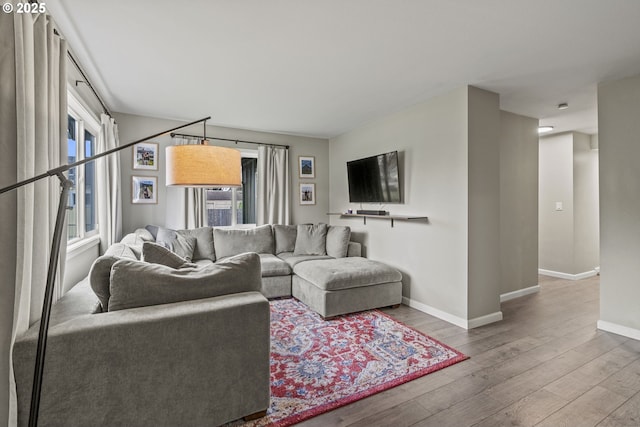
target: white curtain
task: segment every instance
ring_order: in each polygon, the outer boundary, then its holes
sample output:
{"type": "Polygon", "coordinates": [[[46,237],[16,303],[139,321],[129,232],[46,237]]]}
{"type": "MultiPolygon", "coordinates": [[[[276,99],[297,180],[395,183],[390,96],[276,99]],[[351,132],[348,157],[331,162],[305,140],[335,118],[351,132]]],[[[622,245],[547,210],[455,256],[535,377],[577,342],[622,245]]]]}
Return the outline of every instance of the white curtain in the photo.
{"type": "Polygon", "coordinates": [[[287,148],[271,146],[259,146],[258,151],[258,188],[257,219],[258,224],[279,224],[288,225],[290,222],[290,186],[289,163],[289,153],[287,148]]]}
{"type": "MultiPolygon", "coordinates": [[[[110,155],[96,160],[96,185],[98,205],[98,219],[101,251],[103,255],[107,248],[121,239],[122,231],[122,194],[120,182],[120,155],[110,155]]],[[[114,119],[105,114],[101,114],[101,126],[97,141],[96,153],[101,153],[119,146],[118,129],[114,119]]]]}
{"type": "MultiPolygon", "coordinates": [[[[54,34],[54,26],[49,16],[13,13],[15,52],[16,124],[17,180],[24,180],[67,162],[66,126],[67,116],[66,81],[66,43],[54,34]]],[[[24,331],[41,316],[51,241],[59,202],[60,184],[58,178],[47,178],[17,190],[16,257],[14,313],[11,343],[11,348],[16,336],[24,331]]],[[[63,239],[54,300],[58,300],[66,250],[66,239],[63,239]]],[[[10,415],[9,424],[14,425],[16,421],[15,390],[12,371],[10,375],[11,388],[10,415]]]]}
{"type": "MultiPolygon", "coordinates": [[[[190,229],[207,226],[206,197],[206,190],[202,188],[185,188],[184,201],[185,199],[184,221],[185,227],[190,229]]],[[[173,137],[172,139],[174,145],[200,144],[200,140],[196,138],[191,138],[173,137]]]]}

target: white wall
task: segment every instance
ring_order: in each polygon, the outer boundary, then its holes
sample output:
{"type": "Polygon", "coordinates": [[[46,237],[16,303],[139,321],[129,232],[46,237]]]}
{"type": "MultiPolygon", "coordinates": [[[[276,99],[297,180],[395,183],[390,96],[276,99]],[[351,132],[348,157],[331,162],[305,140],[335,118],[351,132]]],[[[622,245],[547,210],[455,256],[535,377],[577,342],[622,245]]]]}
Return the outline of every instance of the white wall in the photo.
{"type": "Polygon", "coordinates": [[[501,288],[500,293],[504,294],[536,286],[538,281],[538,136],[537,129],[539,120],[507,112],[501,111],[500,124],[500,218],[501,288]]]}
{"type": "Polygon", "coordinates": [[[600,241],[599,236],[599,151],[591,149],[591,135],[575,132],[573,150],[574,186],[574,270],[579,273],[593,270],[600,265],[599,254],[600,241]]]}
{"type": "MultiPolygon", "coordinates": [[[[328,141],[324,139],[251,131],[213,126],[207,126],[207,136],[289,145],[290,164],[292,181],[292,223],[307,223],[328,222],[327,214],[329,207],[329,160],[328,141]],[[316,205],[299,206],[298,187],[299,180],[297,166],[298,156],[314,156],[316,163],[316,179],[303,181],[316,183],[316,205]]],[[[127,233],[149,224],[165,225],[181,228],[179,217],[182,206],[180,202],[183,190],[179,188],[166,188],[165,183],[165,147],[171,144],[171,137],[167,135],[151,140],[159,144],[159,171],[133,171],[132,166],[132,150],[124,150],[121,154],[121,175],[123,190],[123,233],[127,233]],[[135,205],[131,203],[131,175],[158,176],[158,205],[135,205]]],[[[114,113],[118,124],[120,143],[124,144],[182,124],[183,122],[118,113],[114,113]]],[[[222,141],[211,140],[212,144],[257,150],[257,145],[247,144],[235,144],[222,141]]],[[[202,135],[203,128],[201,124],[177,131],[182,133],[202,135]]]]}
{"type": "Polygon", "coordinates": [[[62,287],[62,294],[64,294],[86,277],[93,263],[100,255],[100,248],[99,239],[96,235],[96,237],[84,240],[67,248],[65,269],[62,287]]]}
{"type": "Polygon", "coordinates": [[[573,220],[574,216],[573,205],[573,136],[569,133],[540,138],[539,151],[539,262],[541,269],[570,274],[576,273],[573,268],[573,220]],[[562,203],[562,211],[556,210],[556,203],[562,203]]]}
{"type": "Polygon", "coordinates": [[[637,163],[640,158],[640,76],[600,84],[598,88],[598,101],[600,181],[600,228],[601,250],[600,321],[597,326],[603,329],[640,339],[640,288],[639,283],[640,275],[640,168],[637,163]]]}
{"type": "Polygon", "coordinates": [[[595,268],[599,266],[598,159],[598,150],[591,150],[592,136],[576,132],[571,132],[540,139],[540,189],[539,194],[540,236],[540,269],[562,277],[576,278],[595,273],[595,268]],[[556,202],[562,202],[562,211],[556,211],[556,202]]]}
{"type": "Polygon", "coordinates": [[[330,184],[331,190],[330,211],[343,213],[348,209],[358,210],[361,205],[349,203],[346,162],[352,160],[398,149],[400,156],[401,185],[405,203],[396,205],[361,204],[363,209],[385,209],[394,214],[429,216],[429,223],[415,222],[396,222],[393,229],[387,221],[370,219],[365,226],[360,219],[342,219],[333,216],[330,223],[350,226],[355,237],[365,245],[367,258],[384,261],[403,273],[403,295],[413,301],[433,307],[458,318],[467,319],[467,222],[468,216],[467,183],[467,88],[463,87],[406,110],[383,118],[330,140],[330,184]]]}
{"type": "Polygon", "coordinates": [[[475,319],[500,312],[500,225],[500,115],[498,94],[473,87],[468,87],[468,111],[467,115],[468,129],[468,258],[468,319],[475,319]]]}
{"type": "Polygon", "coordinates": [[[399,151],[404,203],[383,205],[363,204],[362,208],[389,210],[391,214],[424,215],[429,217],[429,223],[397,221],[392,229],[388,221],[369,219],[366,226],[360,219],[332,217],[331,223],[351,226],[355,238],[364,243],[368,258],[383,261],[403,272],[403,296],[415,306],[457,324],[466,324],[478,317],[499,313],[499,112],[497,95],[471,87],[463,87],[398,113],[390,115],[330,140],[331,212],[361,209],[360,204],[349,204],[346,161],[395,150],[399,151]]]}

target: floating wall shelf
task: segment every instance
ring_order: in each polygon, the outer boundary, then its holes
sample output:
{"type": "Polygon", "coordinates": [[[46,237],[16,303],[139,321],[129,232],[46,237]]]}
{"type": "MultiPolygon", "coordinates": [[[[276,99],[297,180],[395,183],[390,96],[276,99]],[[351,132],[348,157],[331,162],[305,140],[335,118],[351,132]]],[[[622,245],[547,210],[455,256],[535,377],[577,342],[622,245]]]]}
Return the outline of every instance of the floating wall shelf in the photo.
{"type": "Polygon", "coordinates": [[[338,213],[329,213],[326,215],[331,215],[343,217],[358,217],[363,218],[364,224],[366,225],[367,218],[384,219],[391,221],[391,227],[394,227],[394,220],[411,221],[419,221],[428,222],[428,217],[424,216],[418,216],[396,215],[380,215],[360,214],[338,213]]]}

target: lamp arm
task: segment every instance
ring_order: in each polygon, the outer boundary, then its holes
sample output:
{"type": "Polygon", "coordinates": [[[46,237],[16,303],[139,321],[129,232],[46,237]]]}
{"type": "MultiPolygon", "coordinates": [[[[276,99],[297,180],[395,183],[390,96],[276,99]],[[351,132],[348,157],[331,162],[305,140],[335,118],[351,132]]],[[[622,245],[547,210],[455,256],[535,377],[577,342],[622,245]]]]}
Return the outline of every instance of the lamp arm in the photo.
{"type": "Polygon", "coordinates": [[[208,117],[201,119],[164,131],[152,135],[117,147],[87,158],[75,162],[70,164],[62,165],[30,178],[0,189],[0,194],[16,189],[30,183],[35,182],[46,177],[55,176],[77,166],[93,161],[137,144],[172,132],[201,122],[205,122],[211,118],[209,115],[208,117]]]}
{"type": "Polygon", "coordinates": [[[73,168],[120,151],[134,145],[172,132],[208,120],[211,116],[172,128],[103,152],[96,155],[70,164],[58,166],[43,173],[0,189],[0,194],[10,191],[51,176],[56,176],[60,179],[61,190],[52,243],[40,323],[36,354],[28,427],[36,427],[38,418],[45,358],[49,322],[53,297],[53,293],[61,243],[66,210],[65,200],[67,199],[69,190],[74,184],[62,174],[73,168]]]}

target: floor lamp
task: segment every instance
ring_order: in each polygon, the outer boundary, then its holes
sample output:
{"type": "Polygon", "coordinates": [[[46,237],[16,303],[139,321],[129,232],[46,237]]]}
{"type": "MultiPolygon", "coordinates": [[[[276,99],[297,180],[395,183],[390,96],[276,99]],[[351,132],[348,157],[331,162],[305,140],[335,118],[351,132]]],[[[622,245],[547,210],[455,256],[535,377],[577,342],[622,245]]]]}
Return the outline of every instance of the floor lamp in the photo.
{"type": "MultiPolygon", "coordinates": [[[[66,202],[69,190],[74,184],[63,173],[73,168],[120,151],[134,145],[198,123],[203,123],[206,131],[206,121],[212,117],[206,117],[126,144],[85,159],[69,164],[60,166],[28,179],[0,189],[0,194],[17,189],[21,187],[48,177],[55,176],[59,177],[61,189],[59,203],[52,241],[41,320],[37,345],[31,401],[29,419],[29,427],[37,427],[47,339],[55,279],[66,212],[66,202]]],[[[171,185],[195,186],[197,185],[210,186],[218,184],[228,186],[239,185],[240,177],[240,153],[236,150],[205,146],[203,139],[203,144],[190,146],[197,148],[201,146],[212,149],[197,153],[192,149],[186,150],[188,155],[177,155],[177,161],[170,164],[169,155],[167,159],[167,174],[169,178],[169,169],[179,176],[184,175],[182,169],[191,171],[171,185]],[[228,179],[223,182],[212,182],[221,175],[212,176],[205,172],[209,169],[219,169],[224,171],[223,176],[230,177],[237,173],[235,181],[228,179]],[[222,163],[214,158],[216,153],[224,154],[225,158],[222,163]],[[205,179],[200,182],[186,182],[185,178],[194,179],[205,179]],[[237,165],[233,163],[236,157],[225,150],[233,151],[237,153],[237,165]]]]}

